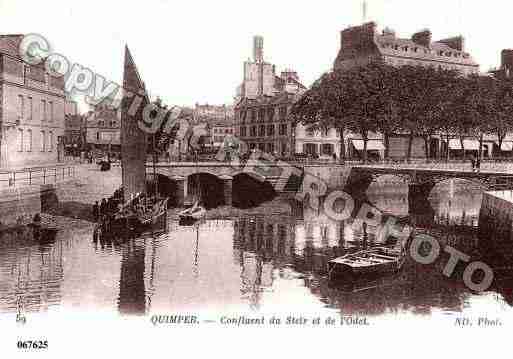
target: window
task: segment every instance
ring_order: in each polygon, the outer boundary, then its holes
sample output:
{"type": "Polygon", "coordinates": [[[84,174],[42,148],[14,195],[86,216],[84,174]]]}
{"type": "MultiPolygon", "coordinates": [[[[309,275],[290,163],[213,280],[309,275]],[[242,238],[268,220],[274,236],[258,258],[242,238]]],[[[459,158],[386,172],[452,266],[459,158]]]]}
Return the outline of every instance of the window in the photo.
{"type": "Polygon", "coordinates": [[[48,145],[48,152],[52,152],[53,150],[53,145],[54,141],[53,136],[53,132],[51,131],[49,132],[48,145]]]}
{"type": "Polygon", "coordinates": [[[259,135],[261,137],[265,136],[265,127],[264,125],[260,125],[259,128],[258,136],[259,135]]]}
{"type": "Polygon", "coordinates": [[[279,116],[280,120],[286,120],[287,116],[287,106],[285,105],[286,106],[281,106],[279,109],[279,116]]]}
{"type": "Polygon", "coordinates": [[[33,108],[33,101],[32,97],[28,97],[27,100],[27,118],[28,120],[32,120],[33,108]]]}
{"type": "Polygon", "coordinates": [[[268,121],[273,121],[274,119],[275,111],[274,107],[269,107],[267,111],[268,113],[268,121]]]}
{"type": "Polygon", "coordinates": [[[97,141],[101,140],[100,139],[100,133],[98,132],[97,131],[96,136],[97,141]]]}
{"type": "Polygon", "coordinates": [[[287,145],[286,143],[282,143],[281,146],[281,154],[284,155],[286,154],[287,150],[287,145]]]}
{"type": "Polygon", "coordinates": [[[46,136],[45,131],[41,131],[41,149],[40,147],[41,152],[44,152],[46,148],[46,136]]]}
{"type": "Polygon", "coordinates": [[[25,149],[27,152],[31,152],[32,150],[32,131],[30,128],[28,131],[27,129],[27,134],[25,142],[25,149]]]}
{"type": "Polygon", "coordinates": [[[265,120],[265,109],[263,108],[262,107],[259,111],[258,116],[259,122],[264,122],[265,120]]]}
{"type": "Polygon", "coordinates": [[[23,131],[22,129],[18,129],[17,147],[17,151],[20,152],[24,151],[23,150],[23,131]]]}
{"type": "Polygon", "coordinates": [[[267,136],[274,136],[274,125],[270,124],[272,125],[268,125],[267,128],[267,136]]]}
{"type": "Polygon", "coordinates": [[[241,137],[245,137],[246,135],[246,126],[241,126],[240,131],[240,135],[241,137]]]}
{"type": "Polygon", "coordinates": [[[333,144],[326,143],[328,144],[322,144],[321,149],[323,155],[333,155],[334,151],[334,147],[333,144]]]}
{"type": "Polygon", "coordinates": [[[53,114],[54,116],[53,107],[53,102],[51,101],[49,101],[49,115],[48,117],[49,121],[53,121],[53,114]]]}
{"type": "Polygon", "coordinates": [[[313,137],[314,135],[314,130],[311,128],[307,128],[306,131],[306,136],[309,137],[313,137]]]}
{"type": "Polygon", "coordinates": [[[46,121],[47,119],[47,109],[46,102],[45,100],[41,100],[41,115],[42,121],[46,121]]]}
{"type": "Polygon", "coordinates": [[[256,122],[256,118],[257,114],[256,115],[256,110],[252,109],[254,110],[251,110],[251,122],[254,122],[252,123],[256,122]]]}
{"type": "Polygon", "coordinates": [[[309,143],[307,143],[303,145],[303,153],[310,155],[317,155],[317,144],[309,143]]]}
{"type": "Polygon", "coordinates": [[[323,128],[321,132],[322,137],[328,137],[328,130],[327,128],[323,128]]]}
{"type": "Polygon", "coordinates": [[[250,136],[255,137],[257,136],[257,130],[256,126],[251,126],[250,135],[250,136]]]}
{"type": "Polygon", "coordinates": [[[286,135],[287,131],[287,124],[280,124],[279,133],[280,136],[282,136],[286,135]]]}
{"type": "Polygon", "coordinates": [[[22,120],[24,117],[24,99],[22,95],[18,95],[18,120],[22,120]]]}

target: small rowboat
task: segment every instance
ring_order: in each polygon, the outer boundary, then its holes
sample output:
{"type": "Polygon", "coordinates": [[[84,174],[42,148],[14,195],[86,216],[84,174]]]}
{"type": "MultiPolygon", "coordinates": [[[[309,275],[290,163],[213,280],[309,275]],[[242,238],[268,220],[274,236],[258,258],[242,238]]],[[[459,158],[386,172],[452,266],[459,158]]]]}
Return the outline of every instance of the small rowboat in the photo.
{"type": "Polygon", "coordinates": [[[346,255],[332,260],[328,262],[328,274],[330,280],[343,277],[348,278],[353,278],[356,276],[361,276],[381,274],[397,272],[402,268],[406,256],[403,250],[384,247],[373,248],[346,255]]]}
{"type": "Polygon", "coordinates": [[[181,221],[195,221],[200,219],[204,217],[206,213],[206,212],[205,208],[201,206],[196,203],[195,205],[182,211],[178,214],[181,221]]]}

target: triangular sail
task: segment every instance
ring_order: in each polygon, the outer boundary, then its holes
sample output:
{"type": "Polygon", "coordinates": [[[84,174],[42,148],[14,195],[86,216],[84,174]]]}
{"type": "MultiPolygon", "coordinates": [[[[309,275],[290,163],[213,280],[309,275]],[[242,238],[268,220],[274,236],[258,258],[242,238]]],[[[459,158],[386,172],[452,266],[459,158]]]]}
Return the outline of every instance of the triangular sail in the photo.
{"type": "Polygon", "coordinates": [[[139,122],[142,121],[142,113],[144,108],[149,102],[143,81],[141,79],[134,61],[128,48],[129,47],[125,47],[124,71],[123,80],[123,98],[121,104],[121,128],[122,178],[125,201],[134,197],[138,194],[146,192],[146,169],[147,133],[143,131],[139,128],[139,122]]]}

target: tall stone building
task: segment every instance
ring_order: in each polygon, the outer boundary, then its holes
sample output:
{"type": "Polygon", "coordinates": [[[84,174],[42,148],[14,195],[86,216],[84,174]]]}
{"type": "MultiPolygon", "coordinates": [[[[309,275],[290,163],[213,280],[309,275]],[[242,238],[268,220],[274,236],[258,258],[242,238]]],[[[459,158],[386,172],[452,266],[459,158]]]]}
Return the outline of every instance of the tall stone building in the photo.
{"type": "Polygon", "coordinates": [[[341,31],[341,47],[334,64],[334,69],[348,69],[376,61],[381,61],[394,66],[411,65],[431,66],[460,71],[464,75],[479,73],[479,66],[465,50],[465,42],[463,37],[459,36],[433,42],[431,30],[426,29],[412,35],[410,39],[397,37],[394,31],[388,29],[378,32],[376,23],[370,22],[360,26],[350,27],[341,31]]]}
{"type": "Polygon", "coordinates": [[[34,165],[55,164],[63,159],[63,146],[65,103],[64,84],[63,78],[50,76],[45,70],[44,65],[31,65],[23,62],[19,54],[19,47],[24,35],[0,35],[0,168],[26,167],[34,165]]]}
{"type": "Polygon", "coordinates": [[[243,65],[243,81],[237,90],[237,99],[245,98],[249,98],[253,99],[262,96],[271,96],[275,94],[275,80],[276,76],[275,71],[275,66],[264,61],[263,37],[259,36],[255,36],[253,39],[253,60],[245,61],[243,65]]]}

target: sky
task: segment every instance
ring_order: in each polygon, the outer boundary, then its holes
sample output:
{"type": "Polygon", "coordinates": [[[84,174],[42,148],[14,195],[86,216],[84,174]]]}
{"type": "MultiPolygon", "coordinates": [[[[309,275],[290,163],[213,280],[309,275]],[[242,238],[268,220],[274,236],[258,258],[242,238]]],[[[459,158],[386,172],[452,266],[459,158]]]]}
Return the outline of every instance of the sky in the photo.
{"type": "MultiPolygon", "coordinates": [[[[349,26],[361,24],[363,20],[362,0],[325,0],[307,1],[279,0],[239,1],[185,0],[181,1],[151,0],[140,1],[98,0],[79,1],[73,0],[0,0],[0,34],[37,33],[48,39],[54,51],[64,54],[69,60],[90,68],[112,81],[122,83],[124,45],[128,45],[148,90],[152,95],[161,97],[168,105],[192,106],[196,103],[232,104],[236,88],[242,81],[243,61],[252,56],[252,36],[264,35],[264,59],[277,65],[277,71],[289,68],[296,70],[305,85],[309,86],[323,73],[330,70],[340,47],[340,31],[349,26]]],[[[429,28],[435,40],[457,35],[465,36],[467,50],[481,66],[482,71],[499,66],[501,49],[513,47],[513,39],[509,27],[513,5],[510,1],[490,0],[485,2],[456,0],[368,0],[366,20],[376,21],[379,28],[388,27],[394,29],[399,37],[409,37],[418,30],[429,28]]]]}

